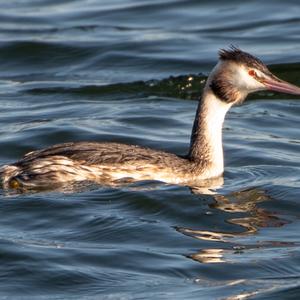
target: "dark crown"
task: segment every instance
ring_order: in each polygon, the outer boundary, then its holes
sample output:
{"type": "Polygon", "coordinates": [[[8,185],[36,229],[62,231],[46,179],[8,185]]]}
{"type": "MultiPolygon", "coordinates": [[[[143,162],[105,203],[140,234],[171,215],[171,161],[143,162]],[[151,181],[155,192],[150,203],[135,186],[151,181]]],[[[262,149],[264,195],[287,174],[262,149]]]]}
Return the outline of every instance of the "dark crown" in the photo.
{"type": "Polygon", "coordinates": [[[230,49],[221,49],[219,52],[219,56],[221,60],[230,60],[240,64],[244,64],[250,68],[255,68],[265,73],[269,73],[269,71],[266,65],[260,60],[254,56],[246,52],[245,52],[234,46],[231,46],[230,49]]]}

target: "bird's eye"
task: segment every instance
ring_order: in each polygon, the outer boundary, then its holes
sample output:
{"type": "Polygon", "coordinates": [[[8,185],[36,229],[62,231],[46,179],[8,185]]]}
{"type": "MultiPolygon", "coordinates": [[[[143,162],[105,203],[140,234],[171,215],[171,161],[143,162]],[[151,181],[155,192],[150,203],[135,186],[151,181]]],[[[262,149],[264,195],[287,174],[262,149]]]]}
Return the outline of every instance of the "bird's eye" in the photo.
{"type": "Polygon", "coordinates": [[[248,71],[248,74],[253,77],[256,76],[256,72],[252,69],[248,71]]]}

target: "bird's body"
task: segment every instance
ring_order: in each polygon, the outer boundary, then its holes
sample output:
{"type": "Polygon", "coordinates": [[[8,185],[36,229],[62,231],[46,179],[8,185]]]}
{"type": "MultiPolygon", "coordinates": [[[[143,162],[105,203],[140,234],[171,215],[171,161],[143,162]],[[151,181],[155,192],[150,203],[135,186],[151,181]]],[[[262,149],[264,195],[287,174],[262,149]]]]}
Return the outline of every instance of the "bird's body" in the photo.
{"type": "Polygon", "coordinates": [[[121,180],[146,180],[153,179],[154,175],[157,180],[178,183],[179,179],[177,173],[178,169],[186,169],[185,159],[179,157],[174,154],[170,154],[165,152],[137,146],[115,143],[77,142],[79,143],[69,143],[57,145],[40,151],[31,152],[18,162],[13,165],[5,167],[3,175],[4,182],[7,182],[9,187],[9,179],[13,177],[21,186],[46,186],[53,182],[59,182],[63,183],[73,181],[82,181],[86,180],[106,184],[112,183],[121,180]]]}
{"type": "Polygon", "coordinates": [[[29,153],[20,160],[13,164],[4,166],[0,169],[2,184],[5,189],[14,188],[22,189],[57,186],[56,184],[83,181],[91,181],[103,184],[112,184],[116,182],[121,182],[143,180],[157,180],[169,183],[191,185],[196,185],[200,182],[207,179],[221,176],[224,170],[222,139],[222,127],[225,116],[231,106],[244,100],[248,93],[259,90],[270,89],[296,94],[300,94],[300,89],[280,80],[270,73],[265,65],[254,57],[234,47],[232,50],[221,50],[220,55],[220,61],[211,73],[208,79],[198,106],[191,137],[190,149],[187,155],[181,157],[174,154],[139,146],[105,142],[100,143],[92,142],[64,143],[29,153]]]}

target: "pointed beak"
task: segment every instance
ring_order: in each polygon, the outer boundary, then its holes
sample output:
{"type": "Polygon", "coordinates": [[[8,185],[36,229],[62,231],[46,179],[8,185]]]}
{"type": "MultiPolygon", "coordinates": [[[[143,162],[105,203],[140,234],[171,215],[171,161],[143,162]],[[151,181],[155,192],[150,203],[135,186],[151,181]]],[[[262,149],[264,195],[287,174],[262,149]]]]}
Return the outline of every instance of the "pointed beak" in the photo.
{"type": "Polygon", "coordinates": [[[300,87],[294,85],[280,79],[273,75],[272,77],[268,77],[263,79],[262,82],[266,87],[268,90],[275,91],[283,93],[298,95],[300,95],[300,87]]]}

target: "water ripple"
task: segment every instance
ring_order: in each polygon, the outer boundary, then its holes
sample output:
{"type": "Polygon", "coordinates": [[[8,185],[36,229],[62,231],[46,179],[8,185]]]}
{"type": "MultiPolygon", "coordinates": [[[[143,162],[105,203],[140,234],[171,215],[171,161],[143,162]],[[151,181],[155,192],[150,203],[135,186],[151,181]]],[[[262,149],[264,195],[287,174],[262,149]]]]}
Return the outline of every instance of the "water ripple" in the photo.
{"type": "MultiPolygon", "coordinates": [[[[300,171],[299,148],[299,97],[262,92],[251,96],[242,106],[233,108],[226,119],[224,129],[225,171],[224,182],[214,189],[177,186],[151,181],[108,187],[88,183],[66,186],[60,190],[22,195],[0,191],[1,202],[0,253],[1,270],[0,297],[18,299],[37,297],[41,299],[149,299],[210,299],[283,298],[296,299],[299,292],[299,177],[300,171]]],[[[61,142],[85,140],[102,141],[118,141],[152,147],[182,154],[187,152],[197,101],[202,91],[207,75],[217,60],[217,50],[234,44],[262,58],[279,77],[300,85],[299,34],[299,4],[297,0],[263,2],[175,0],[110,1],[106,0],[13,0],[0,2],[0,127],[1,165],[15,161],[27,152],[61,142]]]]}

